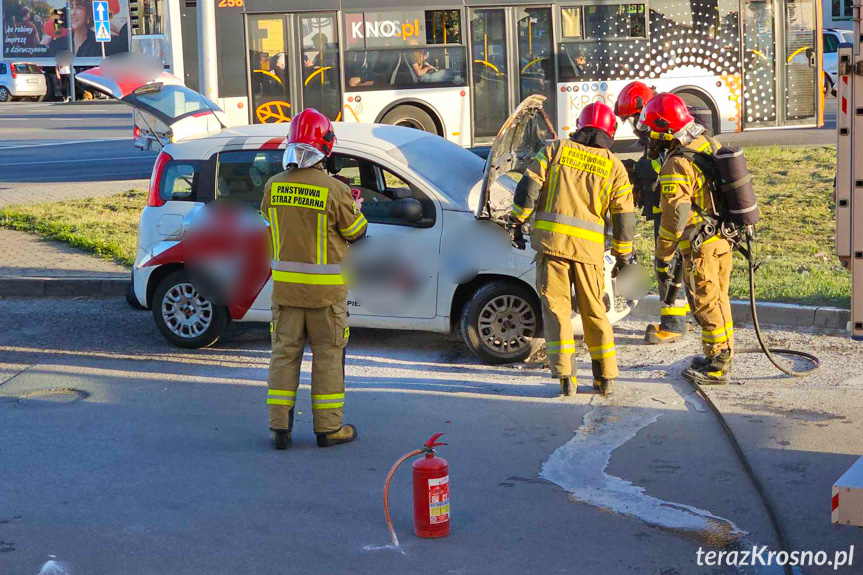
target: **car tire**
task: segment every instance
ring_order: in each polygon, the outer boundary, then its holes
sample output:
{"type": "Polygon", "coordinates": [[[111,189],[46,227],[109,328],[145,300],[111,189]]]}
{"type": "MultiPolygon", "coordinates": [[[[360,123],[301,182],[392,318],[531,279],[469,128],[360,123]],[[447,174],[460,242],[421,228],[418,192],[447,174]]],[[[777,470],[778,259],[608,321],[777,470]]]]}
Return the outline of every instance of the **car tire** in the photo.
{"type": "Polygon", "coordinates": [[[472,352],[484,362],[491,364],[508,364],[522,362],[528,359],[538,347],[536,342],[541,341],[542,318],[539,300],[535,293],[527,287],[513,281],[496,281],[482,285],[477,289],[464,305],[461,318],[461,326],[463,339],[472,352]]]}
{"type": "Polygon", "coordinates": [[[415,106],[402,105],[393,109],[383,116],[381,122],[385,124],[403,126],[422,130],[433,134],[440,135],[437,126],[431,116],[426,112],[420,108],[415,106]]]}
{"type": "Polygon", "coordinates": [[[227,307],[215,305],[199,295],[197,291],[191,283],[186,270],[177,270],[166,276],[155,289],[151,306],[156,325],[163,337],[173,344],[181,348],[196,349],[211,346],[219,340],[229,322],[229,315],[227,307]]]}
{"type": "Polygon", "coordinates": [[[837,97],[837,91],[833,81],[830,76],[825,74],[824,91],[825,96],[830,96],[837,97]]]}
{"type": "Polygon", "coordinates": [[[0,103],[4,103],[9,102],[12,100],[11,94],[8,89],[4,86],[0,86],[0,103]]]}

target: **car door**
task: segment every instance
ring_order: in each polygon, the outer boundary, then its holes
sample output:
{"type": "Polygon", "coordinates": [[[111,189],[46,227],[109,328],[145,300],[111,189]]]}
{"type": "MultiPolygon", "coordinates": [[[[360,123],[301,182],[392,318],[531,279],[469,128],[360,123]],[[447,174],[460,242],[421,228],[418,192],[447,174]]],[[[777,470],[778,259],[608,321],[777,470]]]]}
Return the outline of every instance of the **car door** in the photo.
{"type": "Polygon", "coordinates": [[[355,189],[363,200],[362,211],[368,221],[367,238],[353,246],[349,253],[349,273],[352,277],[348,304],[351,315],[402,318],[430,319],[435,317],[437,305],[437,282],[442,224],[442,213],[439,200],[424,186],[372,155],[359,150],[343,150],[335,152],[328,163],[330,173],[355,189]]]}
{"type": "Polygon", "coordinates": [[[137,146],[147,150],[158,151],[166,144],[197,136],[215,135],[227,127],[227,119],[224,113],[216,104],[197,92],[185,86],[179,78],[164,72],[152,79],[144,75],[137,77],[127,75],[121,78],[111,76],[110,68],[104,71],[101,66],[76,74],[76,80],[100,92],[131,106],[135,111],[135,142],[137,146]]]}

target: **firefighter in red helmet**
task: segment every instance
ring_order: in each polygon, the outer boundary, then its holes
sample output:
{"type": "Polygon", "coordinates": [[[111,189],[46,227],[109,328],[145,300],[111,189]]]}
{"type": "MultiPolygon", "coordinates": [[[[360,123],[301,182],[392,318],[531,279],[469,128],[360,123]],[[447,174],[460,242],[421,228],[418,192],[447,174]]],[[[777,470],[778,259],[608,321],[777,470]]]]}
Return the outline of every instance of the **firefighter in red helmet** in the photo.
{"type": "Polygon", "coordinates": [[[272,269],[272,352],[268,380],[268,396],[269,424],[275,449],[286,449],[290,446],[295,404],[304,349],[307,342],[312,351],[311,402],[314,429],[319,447],[327,447],[352,441],[358,436],[354,425],[343,424],[344,389],[344,359],[349,333],[347,322],[346,288],[340,270],[340,263],[348,245],[364,237],[367,224],[348,186],[327,174],[323,167],[337,140],[329,118],[313,109],[306,109],[291,120],[283,164],[285,171],[272,177],[265,185],[262,213],[269,220],[273,246],[272,269]]]}
{"type": "Polygon", "coordinates": [[[573,388],[572,358],[575,348],[571,319],[573,307],[571,297],[573,283],[584,330],[584,337],[590,353],[594,387],[604,395],[611,393],[614,380],[618,376],[613,334],[603,301],[604,283],[605,217],[610,212],[613,232],[612,252],[617,258],[613,274],[634,261],[633,242],[635,227],[633,189],[623,165],[610,151],[616,130],[617,122],[612,109],[603,103],[592,103],[585,107],[578,120],[577,129],[568,140],[555,141],[537,155],[518,185],[510,218],[513,225],[520,226],[533,215],[531,245],[537,252],[537,287],[541,297],[544,329],[552,375],[560,380],[562,395],[569,395],[573,388]]]}
{"type": "MultiPolygon", "coordinates": [[[[642,82],[633,81],[622,89],[615,104],[615,114],[623,120],[630,123],[643,149],[643,156],[636,161],[624,162],[628,170],[635,189],[635,198],[642,208],[642,215],[649,221],[653,221],[655,242],[659,237],[661,209],[657,181],[666,149],[658,142],[649,138],[649,133],[638,129],[637,122],[644,108],[655,96],[655,91],[642,82]]],[[[659,324],[650,323],[646,328],[644,337],[647,342],[653,344],[671,343],[683,337],[687,332],[687,314],[690,310],[684,288],[677,288],[674,294],[669,294],[667,290],[675,288],[659,281],[659,293],[670,296],[665,299],[671,303],[662,302],[659,324]]]]}
{"type": "Polygon", "coordinates": [[[655,258],[657,277],[664,281],[669,281],[669,265],[679,251],[683,258],[684,276],[693,300],[694,315],[701,327],[704,357],[695,358],[683,376],[702,384],[729,382],[733,353],[733,323],[728,290],[732,265],[732,245],[718,234],[708,238],[699,245],[691,244],[691,233],[703,219],[700,214],[712,212],[712,198],[704,170],[698,166],[699,154],[714,154],[719,148],[719,143],[705,134],[705,128],[697,123],[682,99],[675,94],[659,94],[645,106],[638,124],[651,138],[668,150],[659,175],[661,218],[655,258]]]}

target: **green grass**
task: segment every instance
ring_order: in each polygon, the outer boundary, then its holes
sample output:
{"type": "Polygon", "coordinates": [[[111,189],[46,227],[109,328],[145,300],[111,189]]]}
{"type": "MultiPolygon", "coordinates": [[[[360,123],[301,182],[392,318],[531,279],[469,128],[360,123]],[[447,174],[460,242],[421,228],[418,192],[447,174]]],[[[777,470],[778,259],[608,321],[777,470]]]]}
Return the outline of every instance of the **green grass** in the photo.
{"type": "Polygon", "coordinates": [[[35,233],[48,239],[57,240],[128,266],[133,265],[136,249],[138,220],[141,210],[146,202],[146,192],[131,190],[114,196],[28,205],[11,206],[0,209],[0,226],[26,232],[35,233]]]}
{"type": "MultiPolygon", "coordinates": [[[[765,147],[747,149],[746,154],[758,198],[761,218],[757,228],[756,253],[760,266],[756,274],[756,297],[760,300],[849,307],[850,303],[850,274],[841,265],[834,252],[835,232],[834,204],[832,199],[835,168],[835,147],[765,147]]],[[[735,254],[731,290],[732,297],[748,298],[748,280],[745,261],[741,255],[735,254]]],[[[645,223],[640,226],[635,248],[643,255],[640,260],[652,262],[653,245],[652,226],[645,223]]]]}
{"type": "MultiPolygon", "coordinates": [[[[756,274],[757,297],[762,300],[849,307],[850,277],[834,254],[834,223],[832,185],[835,168],[835,151],[832,147],[749,148],[746,153],[759,199],[761,218],[757,232],[757,253],[761,266],[756,274]]],[[[145,202],[145,192],[130,191],[106,198],[81,200],[0,209],[0,225],[37,234],[75,246],[130,266],[134,260],[138,217],[145,202]]],[[[652,224],[641,223],[635,246],[643,263],[652,268],[653,241],[652,224]]],[[[735,269],[732,281],[732,297],[748,297],[748,287],[745,263],[741,255],[735,254],[735,269]]]]}

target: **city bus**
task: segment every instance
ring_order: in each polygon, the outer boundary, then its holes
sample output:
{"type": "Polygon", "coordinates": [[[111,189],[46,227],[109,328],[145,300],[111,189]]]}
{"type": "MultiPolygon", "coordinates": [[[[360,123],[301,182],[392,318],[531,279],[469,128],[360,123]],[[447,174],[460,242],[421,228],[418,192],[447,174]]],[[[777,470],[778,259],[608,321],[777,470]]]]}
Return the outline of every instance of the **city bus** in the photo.
{"type": "MultiPolygon", "coordinates": [[[[291,0],[217,0],[218,100],[233,124],[285,122],[305,107],[315,107],[336,121],[398,124],[433,132],[465,147],[488,143],[518,103],[531,94],[546,95],[546,113],[560,136],[572,132],[581,109],[592,101],[614,104],[616,94],[630,81],[640,79],[661,91],[675,92],[690,104],[708,110],[715,134],[762,128],[822,125],[821,0],[570,0],[551,3],[497,4],[488,0],[440,1],[431,5],[408,0],[318,0],[313,7],[291,0]]],[[[166,12],[174,18],[164,26],[174,68],[190,87],[197,87],[196,7],[194,0],[185,0],[166,12]]]]}

